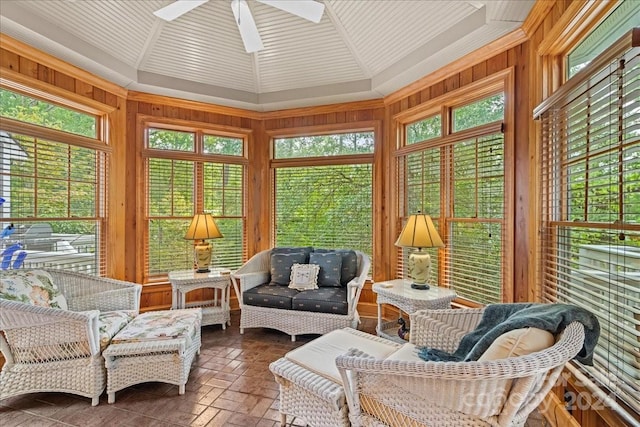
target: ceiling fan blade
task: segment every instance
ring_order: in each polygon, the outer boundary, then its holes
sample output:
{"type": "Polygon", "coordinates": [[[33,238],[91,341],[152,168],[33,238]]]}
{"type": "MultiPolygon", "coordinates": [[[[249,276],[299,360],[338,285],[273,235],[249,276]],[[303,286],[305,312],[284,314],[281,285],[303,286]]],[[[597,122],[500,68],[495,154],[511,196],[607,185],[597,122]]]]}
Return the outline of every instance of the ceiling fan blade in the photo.
{"type": "Polygon", "coordinates": [[[175,2],[158,10],[152,13],[158,17],[167,21],[172,21],[176,19],[184,14],[209,1],[210,0],[176,0],[175,2]]]}
{"type": "Polygon", "coordinates": [[[315,23],[319,23],[323,15],[324,9],[325,8],[324,4],[313,0],[257,0],[257,1],[287,12],[295,15],[315,23]]]}
{"type": "Polygon", "coordinates": [[[248,53],[252,53],[264,49],[264,47],[256,25],[246,0],[233,0],[231,3],[232,10],[242,38],[245,48],[248,53]]]}

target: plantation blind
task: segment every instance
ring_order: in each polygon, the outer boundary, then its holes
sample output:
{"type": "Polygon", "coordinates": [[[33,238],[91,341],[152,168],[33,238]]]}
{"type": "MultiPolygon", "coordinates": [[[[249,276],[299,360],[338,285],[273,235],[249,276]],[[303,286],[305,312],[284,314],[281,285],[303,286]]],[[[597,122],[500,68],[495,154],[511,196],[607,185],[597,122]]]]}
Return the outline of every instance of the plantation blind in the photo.
{"type": "Polygon", "coordinates": [[[372,254],[372,192],[373,164],[347,164],[343,165],[293,167],[279,167],[275,169],[275,236],[277,246],[312,246],[320,248],[344,248],[358,250],[368,254],[372,254]]]}
{"type": "Polygon", "coordinates": [[[534,114],[542,123],[542,143],[540,148],[541,184],[540,260],[541,296],[545,302],[565,302],[587,308],[598,317],[601,327],[601,335],[596,348],[593,367],[578,366],[598,385],[607,389],[615,399],[638,413],[640,408],[637,396],[640,391],[640,104],[640,48],[633,45],[632,40],[640,41],[640,33],[637,29],[622,38],[572,78],[552,96],[537,108],[534,114]]]}
{"type": "MultiPolygon", "coordinates": [[[[508,259],[505,213],[505,183],[504,138],[502,132],[498,132],[429,148],[400,157],[398,174],[405,179],[398,179],[401,206],[406,206],[406,215],[420,211],[431,215],[445,243],[445,249],[427,249],[432,255],[433,270],[439,272],[438,277],[432,277],[439,285],[454,288],[459,297],[482,303],[502,302],[508,259]]],[[[407,250],[402,250],[398,273],[399,277],[406,277],[406,262],[407,250]]]]}
{"type": "MultiPolygon", "coordinates": [[[[107,219],[106,189],[109,154],[97,148],[105,146],[96,142],[96,148],[78,146],[62,141],[65,136],[63,132],[51,131],[47,139],[9,131],[0,127],[0,196],[3,200],[0,204],[0,228],[4,231],[0,246],[2,268],[58,268],[98,275],[106,274],[106,249],[105,238],[107,219]]],[[[11,121],[5,120],[7,126],[11,121]]],[[[21,128],[17,125],[10,128],[21,128]]]]}
{"type": "Polygon", "coordinates": [[[194,268],[193,241],[184,239],[184,235],[196,210],[196,206],[200,204],[206,212],[211,213],[224,237],[208,241],[214,246],[211,267],[236,269],[242,264],[244,245],[244,223],[243,210],[244,198],[243,193],[244,165],[212,162],[202,162],[169,158],[148,158],[147,163],[147,187],[148,235],[147,268],[148,276],[163,276],[169,271],[194,268]],[[198,197],[194,196],[203,193],[198,197]]]}

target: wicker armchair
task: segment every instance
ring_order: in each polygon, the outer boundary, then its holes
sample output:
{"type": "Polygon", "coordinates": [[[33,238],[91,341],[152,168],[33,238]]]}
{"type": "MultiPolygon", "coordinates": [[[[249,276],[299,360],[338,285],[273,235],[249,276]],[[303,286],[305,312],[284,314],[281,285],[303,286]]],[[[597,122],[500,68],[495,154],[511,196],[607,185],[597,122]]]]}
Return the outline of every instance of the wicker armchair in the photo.
{"type": "Polygon", "coordinates": [[[341,314],[305,311],[253,306],[243,303],[243,292],[270,281],[270,260],[271,250],[265,250],[256,254],[231,276],[234,287],[241,309],[240,332],[243,333],[245,328],[255,328],[259,327],[275,329],[291,335],[291,340],[295,342],[295,336],[302,334],[322,334],[346,327],[356,328],[359,321],[357,306],[363,286],[367,278],[370,266],[370,260],[367,255],[359,251],[355,251],[357,258],[357,270],[356,277],[347,284],[347,294],[348,310],[347,314],[341,314]]]}
{"type": "MultiPolygon", "coordinates": [[[[575,322],[567,327],[554,345],[544,350],[524,356],[480,362],[439,362],[378,360],[359,354],[354,350],[337,358],[336,363],[341,375],[348,404],[350,420],[353,426],[439,426],[444,425],[467,426],[523,426],[529,414],[539,405],[556,381],[564,365],[581,350],[584,340],[584,326],[575,322]]],[[[422,310],[411,315],[411,343],[452,352],[456,349],[462,336],[474,329],[481,319],[483,309],[422,310]]]]}
{"type": "MultiPolygon", "coordinates": [[[[34,306],[19,302],[0,299],[0,348],[6,360],[0,375],[0,400],[13,396],[36,392],[67,392],[91,398],[93,407],[97,404],[106,384],[105,362],[101,354],[101,348],[98,319],[100,312],[123,310],[138,312],[142,287],[136,284],[79,273],[57,270],[47,270],[67,301],[68,310],[34,306]]],[[[0,279],[6,273],[0,272],[0,279]]]]}

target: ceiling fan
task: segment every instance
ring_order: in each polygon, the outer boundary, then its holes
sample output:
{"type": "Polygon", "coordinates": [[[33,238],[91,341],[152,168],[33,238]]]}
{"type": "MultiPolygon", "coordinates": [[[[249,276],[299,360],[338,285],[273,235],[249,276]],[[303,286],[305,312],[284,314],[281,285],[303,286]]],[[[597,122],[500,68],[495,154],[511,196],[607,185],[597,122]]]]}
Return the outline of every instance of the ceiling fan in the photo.
{"type": "MultiPolygon", "coordinates": [[[[254,20],[246,0],[231,0],[231,7],[246,50],[249,54],[263,49],[264,47],[254,20]]],[[[315,23],[319,23],[322,17],[324,10],[324,4],[314,0],[255,0],[261,3],[268,5],[300,17],[315,23]]],[[[195,8],[208,2],[210,0],[176,0],[175,2],[154,12],[156,16],[167,21],[172,21],[195,8]]]]}

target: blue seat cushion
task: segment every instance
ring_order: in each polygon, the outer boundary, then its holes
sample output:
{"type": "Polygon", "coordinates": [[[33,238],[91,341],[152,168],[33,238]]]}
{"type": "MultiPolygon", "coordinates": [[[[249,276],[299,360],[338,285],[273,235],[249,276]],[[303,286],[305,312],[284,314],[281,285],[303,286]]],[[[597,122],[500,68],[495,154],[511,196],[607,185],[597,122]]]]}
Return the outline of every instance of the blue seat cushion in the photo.
{"type": "Polygon", "coordinates": [[[317,289],[302,291],[292,298],[292,310],[318,312],[344,315],[348,313],[347,292],[346,288],[342,287],[322,287],[317,289]]]}
{"type": "Polygon", "coordinates": [[[262,307],[285,309],[291,310],[292,306],[292,299],[299,291],[271,282],[273,283],[259,285],[243,293],[243,303],[247,305],[262,307]]]}

